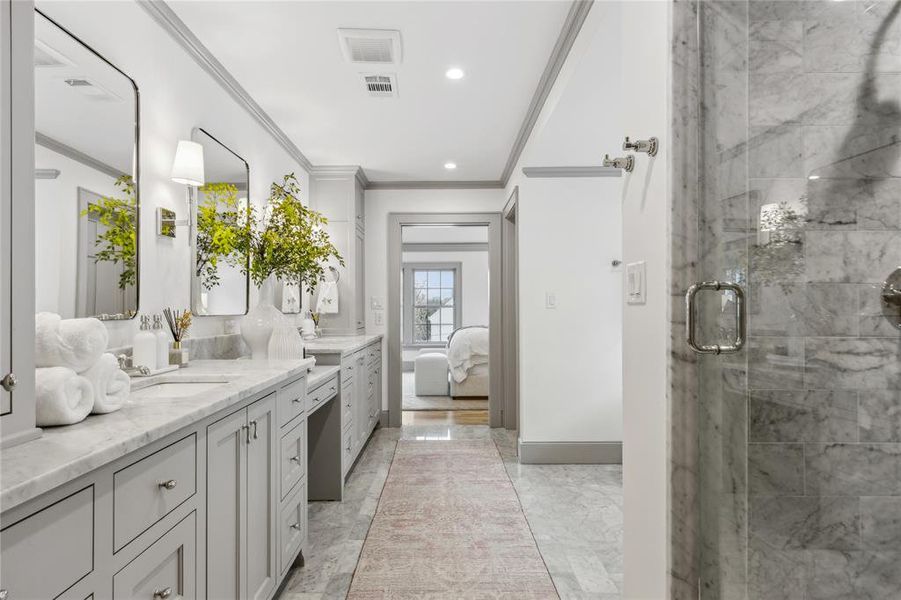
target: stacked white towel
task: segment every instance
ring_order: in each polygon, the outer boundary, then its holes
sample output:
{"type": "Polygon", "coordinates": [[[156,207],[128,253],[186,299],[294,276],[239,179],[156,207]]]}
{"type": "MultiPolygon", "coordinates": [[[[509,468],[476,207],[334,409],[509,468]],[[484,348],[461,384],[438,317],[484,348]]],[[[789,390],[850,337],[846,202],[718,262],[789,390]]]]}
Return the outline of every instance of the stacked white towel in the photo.
{"type": "Polygon", "coordinates": [[[108,340],[108,332],[102,322],[95,318],[63,319],[57,314],[44,312],[36,314],[35,349],[36,367],[66,367],[80,373],[94,365],[107,348],[108,340]]]}
{"type": "Polygon", "coordinates": [[[52,426],[73,424],[82,421],[91,411],[93,404],[93,389],[90,382],[76,373],[71,368],[59,367],[36,368],[35,376],[36,426],[52,426]]]}
{"type": "Polygon", "coordinates": [[[93,389],[93,407],[91,412],[95,414],[109,413],[120,409],[127,399],[130,392],[130,377],[120,369],[116,357],[110,353],[104,353],[94,365],[81,374],[89,381],[93,389]]]}

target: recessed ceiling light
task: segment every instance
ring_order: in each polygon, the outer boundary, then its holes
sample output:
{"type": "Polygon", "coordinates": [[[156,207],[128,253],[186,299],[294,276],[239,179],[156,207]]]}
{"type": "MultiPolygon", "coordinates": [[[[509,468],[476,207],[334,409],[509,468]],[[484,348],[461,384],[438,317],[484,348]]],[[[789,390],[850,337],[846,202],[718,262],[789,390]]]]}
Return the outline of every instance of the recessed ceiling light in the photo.
{"type": "Polygon", "coordinates": [[[448,69],[445,74],[448,79],[454,80],[458,80],[463,78],[465,74],[463,70],[457,67],[453,67],[448,69]]]}
{"type": "Polygon", "coordinates": [[[452,162],[447,162],[444,164],[444,168],[448,170],[453,170],[457,168],[457,167],[456,163],[452,162]]]}

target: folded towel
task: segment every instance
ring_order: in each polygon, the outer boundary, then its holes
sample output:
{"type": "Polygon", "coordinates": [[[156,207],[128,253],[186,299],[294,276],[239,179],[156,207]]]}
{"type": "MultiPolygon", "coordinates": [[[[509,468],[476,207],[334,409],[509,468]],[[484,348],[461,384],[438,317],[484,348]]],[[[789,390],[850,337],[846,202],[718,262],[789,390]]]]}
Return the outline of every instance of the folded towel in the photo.
{"type": "Polygon", "coordinates": [[[71,369],[63,367],[35,368],[36,426],[50,426],[74,424],[83,420],[91,411],[93,404],[93,388],[87,379],[78,375],[71,369]]]}
{"type": "Polygon", "coordinates": [[[317,303],[316,312],[320,314],[337,314],[339,311],[338,298],[339,296],[337,282],[330,281],[320,283],[317,303]]]}
{"type": "Polygon", "coordinates": [[[117,358],[112,353],[104,353],[94,365],[81,374],[90,382],[93,390],[93,408],[91,412],[95,414],[109,413],[120,409],[129,396],[130,390],[130,377],[119,368],[117,358]]]}
{"type": "Polygon", "coordinates": [[[67,367],[79,373],[94,365],[106,349],[108,342],[108,333],[104,324],[95,318],[61,319],[58,314],[44,312],[36,314],[35,349],[35,363],[37,367],[67,367]]]}
{"type": "Polygon", "coordinates": [[[300,289],[298,284],[286,284],[283,286],[282,299],[282,305],[281,309],[284,314],[295,314],[300,312],[301,304],[300,289]]]}

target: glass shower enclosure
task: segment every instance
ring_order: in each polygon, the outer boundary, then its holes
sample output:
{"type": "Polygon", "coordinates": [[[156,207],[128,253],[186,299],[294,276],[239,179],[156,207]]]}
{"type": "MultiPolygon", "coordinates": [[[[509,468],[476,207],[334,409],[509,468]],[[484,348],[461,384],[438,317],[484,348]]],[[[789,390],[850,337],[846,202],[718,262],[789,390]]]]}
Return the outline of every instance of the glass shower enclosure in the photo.
{"type": "Polygon", "coordinates": [[[758,1],[676,0],[673,4],[673,153],[671,399],[671,589],[673,598],[789,600],[901,598],[901,336],[897,279],[891,279],[901,262],[901,1],[864,0],[758,1]],[[694,283],[715,281],[726,285],[697,288],[690,310],[694,340],[706,353],[694,352],[687,342],[686,292],[694,283]]]}

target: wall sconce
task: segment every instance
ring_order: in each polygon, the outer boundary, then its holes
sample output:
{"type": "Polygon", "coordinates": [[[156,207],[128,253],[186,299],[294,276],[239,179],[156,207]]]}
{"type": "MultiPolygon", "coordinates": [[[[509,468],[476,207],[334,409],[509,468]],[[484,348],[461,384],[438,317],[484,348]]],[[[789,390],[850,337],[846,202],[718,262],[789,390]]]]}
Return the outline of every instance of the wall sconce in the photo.
{"type": "Polygon", "coordinates": [[[175,237],[175,227],[187,225],[190,229],[193,225],[194,188],[205,185],[203,146],[198,143],[187,140],[179,140],[177,147],[171,173],[172,181],[183,184],[187,187],[187,202],[188,219],[175,220],[175,213],[171,210],[164,214],[162,208],[158,212],[158,234],[170,237],[175,237]]]}

